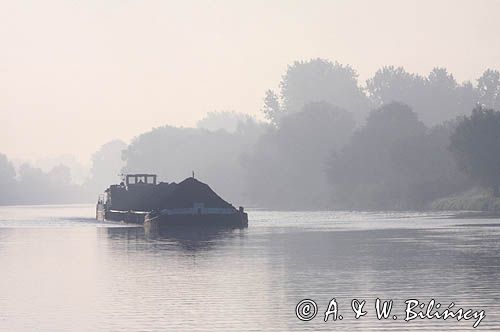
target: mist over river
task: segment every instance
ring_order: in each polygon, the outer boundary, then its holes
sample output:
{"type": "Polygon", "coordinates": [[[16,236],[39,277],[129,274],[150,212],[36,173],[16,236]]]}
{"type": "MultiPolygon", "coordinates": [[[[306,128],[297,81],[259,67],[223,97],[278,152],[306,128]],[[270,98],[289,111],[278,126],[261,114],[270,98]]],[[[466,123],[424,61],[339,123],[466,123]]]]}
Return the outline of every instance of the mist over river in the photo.
{"type": "Polygon", "coordinates": [[[486,316],[477,329],[499,331],[500,324],[500,219],[480,219],[454,218],[449,214],[424,213],[296,212],[249,210],[249,227],[241,230],[173,230],[154,236],[147,236],[142,227],[94,221],[94,205],[0,207],[0,331],[257,331],[391,331],[470,331],[475,320],[416,319],[404,322],[405,299],[417,299],[426,304],[433,298],[445,308],[453,301],[456,308],[484,310],[486,316]],[[318,307],[317,317],[309,321],[300,321],[296,315],[296,305],[303,299],[313,299],[318,307]],[[390,318],[377,320],[374,303],[377,298],[395,301],[390,318]],[[332,297],[336,299],[342,320],[323,322],[324,314],[332,297]],[[366,316],[355,320],[351,305],[351,299],[366,300],[366,316]]]}

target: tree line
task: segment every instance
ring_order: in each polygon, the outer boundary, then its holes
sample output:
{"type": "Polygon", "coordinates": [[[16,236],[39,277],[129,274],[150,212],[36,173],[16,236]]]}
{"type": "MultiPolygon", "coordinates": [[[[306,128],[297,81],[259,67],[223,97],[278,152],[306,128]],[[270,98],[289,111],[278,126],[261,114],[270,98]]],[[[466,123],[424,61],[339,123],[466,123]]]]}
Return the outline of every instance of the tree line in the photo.
{"type": "MultiPolygon", "coordinates": [[[[262,112],[267,121],[259,121],[252,117],[233,112],[212,112],[199,122],[197,128],[159,127],[138,136],[128,145],[118,141],[107,143],[93,157],[92,177],[83,185],[73,189],[86,199],[113,183],[120,172],[154,172],[166,181],[180,181],[194,170],[197,177],[211,185],[219,193],[230,200],[260,207],[290,209],[427,209],[434,200],[465,191],[478,184],[497,196],[500,183],[500,119],[500,75],[497,70],[488,69],[474,82],[459,82],[444,68],[435,68],[426,76],[409,73],[402,67],[385,66],[362,85],[353,67],[324,59],[313,59],[291,63],[283,75],[277,90],[268,90],[264,93],[262,112]]],[[[14,175],[5,158],[0,158],[0,181],[23,181],[24,176],[14,175]]]]}

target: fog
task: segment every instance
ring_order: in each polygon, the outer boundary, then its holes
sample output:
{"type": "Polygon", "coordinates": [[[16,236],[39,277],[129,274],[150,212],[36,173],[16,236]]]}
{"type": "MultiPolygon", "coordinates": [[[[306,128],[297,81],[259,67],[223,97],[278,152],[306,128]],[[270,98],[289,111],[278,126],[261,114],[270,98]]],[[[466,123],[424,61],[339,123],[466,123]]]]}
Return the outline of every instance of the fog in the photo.
{"type": "Polygon", "coordinates": [[[449,196],[498,194],[497,160],[488,156],[498,152],[494,126],[500,106],[500,46],[497,41],[500,30],[495,13],[500,12],[500,4],[495,1],[364,1],[254,1],[246,3],[230,1],[141,1],[33,2],[4,1],[0,3],[0,38],[4,52],[0,52],[0,204],[90,202],[110,184],[118,181],[121,172],[157,172],[163,181],[180,181],[193,171],[226,199],[254,206],[290,209],[421,209],[449,205],[449,196]],[[471,150],[484,150],[484,154],[473,154],[471,150]]]}

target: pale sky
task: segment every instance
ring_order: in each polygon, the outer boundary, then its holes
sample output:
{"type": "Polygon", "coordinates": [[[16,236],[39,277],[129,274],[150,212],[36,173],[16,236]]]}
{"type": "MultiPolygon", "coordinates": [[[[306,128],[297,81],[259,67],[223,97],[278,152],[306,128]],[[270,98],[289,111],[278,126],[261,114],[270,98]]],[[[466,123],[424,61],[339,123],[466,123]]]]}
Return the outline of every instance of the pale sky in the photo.
{"type": "Polygon", "coordinates": [[[127,141],[140,133],[165,124],[191,126],[207,112],[217,110],[232,110],[258,115],[265,89],[276,87],[288,64],[294,61],[321,57],[353,65],[364,81],[383,65],[403,65],[408,71],[426,74],[435,66],[445,66],[460,80],[474,80],[488,67],[500,69],[500,1],[417,0],[367,1],[290,1],[257,0],[241,1],[116,1],[52,1],[0,0],[0,152],[11,158],[38,158],[70,153],[84,161],[105,142],[117,138],[127,141]]]}

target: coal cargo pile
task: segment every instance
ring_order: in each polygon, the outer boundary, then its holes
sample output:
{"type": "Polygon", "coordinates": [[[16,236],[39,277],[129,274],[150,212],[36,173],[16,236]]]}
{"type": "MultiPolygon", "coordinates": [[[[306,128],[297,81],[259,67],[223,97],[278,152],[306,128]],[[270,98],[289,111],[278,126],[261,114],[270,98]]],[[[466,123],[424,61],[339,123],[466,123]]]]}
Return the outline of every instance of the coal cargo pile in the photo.
{"type": "Polygon", "coordinates": [[[161,208],[189,208],[193,206],[193,203],[204,203],[204,207],[217,208],[229,208],[234,207],[220,197],[207,185],[193,178],[188,178],[176,185],[169,198],[164,201],[161,208]]]}

